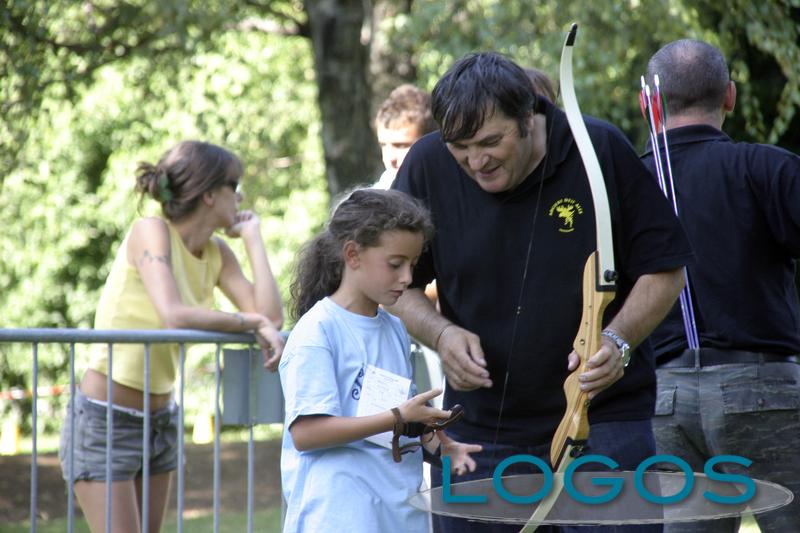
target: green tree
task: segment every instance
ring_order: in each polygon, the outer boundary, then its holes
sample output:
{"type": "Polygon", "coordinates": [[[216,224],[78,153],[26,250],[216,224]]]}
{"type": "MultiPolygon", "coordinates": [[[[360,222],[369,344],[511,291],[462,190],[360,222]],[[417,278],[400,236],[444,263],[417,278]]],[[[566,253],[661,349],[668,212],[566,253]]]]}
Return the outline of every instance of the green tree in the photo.
{"type": "Polygon", "coordinates": [[[611,121],[626,132],[636,146],[643,147],[646,137],[645,126],[638,107],[639,76],[644,73],[649,56],[667,42],[681,38],[698,38],[719,46],[729,59],[740,93],[737,111],[726,124],[726,129],[736,139],[774,143],[796,152],[800,151],[798,108],[800,104],[800,71],[796,67],[800,58],[800,0],[772,0],[756,3],[743,0],[731,2],[672,0],[665,1],[641,0],[578,2],[538,2],[534,5],[520,1],[441,0],[437,2],[415,2],[409,15],[400,15],[396,25],[406,29],[395,38],[406,45],[415,43],[419,78],[429,89],[455,59],[471,50],[496,50],[507,54],[521,64],[542,69],[557,83],[560,51],[567,30],[573,21],[581,24],[575,55],[576,88],[583,112],[611,121]]]}
{"type": "MultiPolygon", "coordinates": [[[[138,160],[152,160],[180,138],[201,138],[224,144],[240,154],[247,168],[246,202],[263,215],[267,243],[282,286],[286,286],[295,249],[324,222],[330,197],[356,184],[373,181],[381,163],[370,123],[376,104],[400,81],[414,81],[429,90],[454,60],[471,50],[502,50],[523,65],[541,68],[557,81],[559,55],[565,32],[573,20],[582,24],[574,62],[578,95],[583,111],[615,123],[641,148],[646,136],[636,97],[649,54],[671,39],[694,36],[719,46],[730,59],[740,96],[737,111],[725,126],[734,138],[777,144],[800,152],[800,83],[798,31],[800,0],[735,1],[639,0],[576,2],[505,0],[245,0],[238,2],[183,0],[152,2],[140,0],[6,0],[0,7],[0,160],[0,224],[0,304],[3,327],[88,327],[111,257],[138,210],[131,194],[133,170],[138,160]]],[[[30,358],[1,347],[0,386],[25,385],[30,358]]],[[[52,380],[64,372],[64,351],[50,361],[52,380]]]]}
{"type": "MultiPolygon", "coordinates": [[[[0,234],[0,303],[4,307],[2,327],[90,327],[100,288],[122,237],[136,215],[153,213],[154,204],[145,202],[140,211],[133,193],[133,171],[139,160],[155,161],[167,147],[184,138],[200,138],[223,144],[239,154],[245,164],[245,207],[252,207],[262,215],[265,238],[280,285],[286,288],[295,249],[324,221],[328,200],[324,177],[313,62],[308,39],[251,31],[232,31],[215,34],[186,59],[163,58],[164,66],[153,66],[153,58],[141,53],[96,68],[90,79],[73,84],[70,98],[55,89],[61,82],[54,82],[29,109],[25,142],[14,155],[15,164],[4,176],[0,201],[0,221],[7,229],[0,234]]],[[[30,351],[0,345],[0,388],[30,387],[30,351]]],[[[62,347],[42,348],[39,367],[41,383],[66,383],[67,351],[62,347]]],[[[192,369],[204,366],[204,358],[192,359],[192,369]]],[[[27,413],[29,404],[16,406],[27,413]]]]}
{"type": "MultiPolygon", "coordinates": [[[[0,124],[0,159],[8,169],[22,163],[18,157],[29,136],[35,115],[41,112],[48,96],[58,100],[74,101],[84,88],[94,83],[96,73],[103,65],[126,63],[135,58],[147,58],[145,77],[176,73],[185,66],[185,61],[217,45],[219,35],[225,33],[262,33],[290,38],[308,38],[312,45],[318,90],[317,104],[322,114],[322,136],[329,190],[334,194],[358,184],[373,181],[380,172],[380,155],[371,127],[372,93],[367,78],[378,85],[386,86],[385,77],[408,81],[413,72],[406,63],[388,60],[389,53],[370,54],[372,36],[379,32],[383,18],[410,6],[410,2],[376,1],[376,9],[366,12],[362,1],[315,0],[304,4],[290,0],[249,0],[238,4],[184,0],[169,2],[93,2],[8,0],[0,13],[3,32],[0,42],[0,72],[4,75],[0,90],[3,120],[0,124]],[[365,43],[363,33],[370,36],[365,43]]],[[[389,90],[379,92],[381,98],[389,90]]]]}

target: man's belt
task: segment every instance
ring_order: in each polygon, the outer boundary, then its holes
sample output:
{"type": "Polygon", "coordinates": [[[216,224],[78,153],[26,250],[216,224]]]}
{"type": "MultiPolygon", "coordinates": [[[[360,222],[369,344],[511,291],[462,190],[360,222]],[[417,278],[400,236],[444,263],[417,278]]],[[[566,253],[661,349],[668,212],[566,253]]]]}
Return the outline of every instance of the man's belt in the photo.
{"type": "Polygon", "coordinates": [[[729,364],[787,363],[798,363],[798,357],[794,355],[781,355],[757,352],[711,348],[701,348],[697,350],[686,349],[676,357],[664,363],[657,364],[658,368],[671,368],[678,367],[687,368],[704,367],[729,364]]]}

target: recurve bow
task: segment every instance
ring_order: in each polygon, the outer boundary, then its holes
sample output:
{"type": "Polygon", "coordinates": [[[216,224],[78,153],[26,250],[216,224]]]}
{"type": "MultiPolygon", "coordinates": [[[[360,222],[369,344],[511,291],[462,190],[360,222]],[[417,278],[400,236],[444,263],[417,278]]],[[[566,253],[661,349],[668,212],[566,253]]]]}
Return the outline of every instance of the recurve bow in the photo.
{"type": "Polygon", "coordinates": [[[562,51],[560,66],[560,85],[564,108],[570,128],[584,165],[590,186],[594,206],[596,235],[596,250],[590,254],[585,264],[583,274],[583,300],[581,323],[572,347],[580,357],[580,364],[565,380],[566,411],[553,437],[550,454],[554,473],[554,483],[550,492],[540,503],[520,533],[532,533],[547,517],[563,488],[563,474],[567,467],[582,451],[588,439],[589,433],[588,413],[589,401],[588,394],[580,389],[579,376],[586,371],[587,360],[599,350],[604,309],[615,298],[617,274],[615,270],[609,202],[600,164],[582,117],[575,93],[572,70],[572,52],[579,25],[573,24],[566,38],[562,51]]]}

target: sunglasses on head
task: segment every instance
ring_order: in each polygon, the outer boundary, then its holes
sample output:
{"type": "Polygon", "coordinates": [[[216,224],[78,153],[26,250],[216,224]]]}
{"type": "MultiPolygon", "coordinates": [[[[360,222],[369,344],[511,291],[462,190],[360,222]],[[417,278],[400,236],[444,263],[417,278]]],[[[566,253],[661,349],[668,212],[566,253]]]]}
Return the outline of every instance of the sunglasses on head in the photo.
{"type": "Polygon", "coordinates": [[[223,183],[224,186],[228,186],[232,189],[234,193],[238,195],[242,193],[241,184],[239,181],[230,180],[223,183]]]}

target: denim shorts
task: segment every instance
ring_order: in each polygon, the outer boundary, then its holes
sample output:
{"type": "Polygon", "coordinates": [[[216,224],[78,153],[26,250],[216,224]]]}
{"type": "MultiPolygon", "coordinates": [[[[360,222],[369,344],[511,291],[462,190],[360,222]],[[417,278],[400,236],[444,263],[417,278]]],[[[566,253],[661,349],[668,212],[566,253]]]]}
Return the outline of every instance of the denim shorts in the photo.
{"type": "MultiPolygon", "coordinates": [[[[64,480],[69,482],[69,448],[70,428],[74,426],[74,437],[73,480],[106,481],[106,407],[89,399],[77,390],[74,399],[74,421],[69,415],[69,408],[62,428],[59,455],[64,480]]],[[[139,414],[132,410],[114,406],[111,460],[112,481],[131,480],[142,475],[143,463],[143,413],[139,414]]],[[[173,403],[168,407],[155,411],[150,415],[149,472],[152,476],[177,469],[177,436],[179,416],[177,406],[173,403]]]]}

